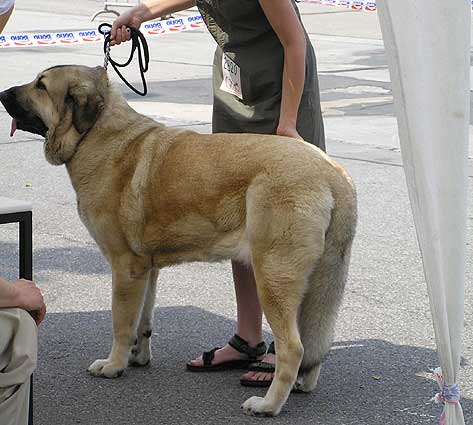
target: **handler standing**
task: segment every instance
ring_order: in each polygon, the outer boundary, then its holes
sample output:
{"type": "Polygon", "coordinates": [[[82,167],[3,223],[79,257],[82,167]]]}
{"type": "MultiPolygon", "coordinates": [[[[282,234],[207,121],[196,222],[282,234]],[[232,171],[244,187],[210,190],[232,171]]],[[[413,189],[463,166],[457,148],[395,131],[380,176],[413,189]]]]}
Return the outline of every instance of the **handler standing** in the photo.
{"type": "MultiPolygon", "coordinates": [[[[296,3],[292,0],[148,0],[130,9],[115,20],[112,29],[112,44],[118,44],[131,38],[126,26],[138,28],[143,22],[192,7],[197,6],[210,32],[217,44],[213,65],[213,108],[212,133],[248,133],[275,134],[303,139],[325,150],[324,126],[321,112],[315,53],[302,23],[296,3]]],[[[214,348],[197,359],[187,363],[187,369],[194,371],[207,371],[249,366],[249,372],[242,377],[241,384],[251,386],[269,386],[273,377],[275,357],[273,343],[265,356],[265,345],[262,341],[262,311],[258,298],[255,280],[252,268],[233,260],[232,265],[237,305],[237,334],[222,348],[214,348]],[[251,365],[256,360],[264,360],[251,365]]]]}

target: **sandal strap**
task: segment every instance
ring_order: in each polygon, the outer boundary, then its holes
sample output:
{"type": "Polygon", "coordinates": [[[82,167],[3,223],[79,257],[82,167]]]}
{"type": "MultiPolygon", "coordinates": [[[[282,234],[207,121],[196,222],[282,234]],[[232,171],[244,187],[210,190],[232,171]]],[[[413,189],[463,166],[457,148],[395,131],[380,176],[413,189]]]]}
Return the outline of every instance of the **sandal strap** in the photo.
{"type": "Polygon", "coordinates": [[[276,354],[275,349],[275,344],[273,340],[268,347],[267,352],[265,353],[276,354]]]}
{"type": "Polygon", "coordinates": [[[230,346],[239,352],[247,355],[249,361],[253,361],[257,360],[257,357],[266,354],[266,345],[264,341],[260,342],[256,347],[250,347],[247,341],[240,337],[239,335],[235,334],[228,343],[230,346]]]}
{"type": "Polygon", "coordinates": [[[212,364],[212,360],[213,360],[215,356],[215,352],[221,347],[216,347],[212,349],[212,350],[204,352],[203,353],[202,357],[204,366],[211,366],[212,364]]]}
{"type": "Polygon", "coordinates": [[[258,361],[258,362],[251,363],[248,368],[248,371],[257,372],[274,373],[275,371],[275,365],[267,362],[262,361],[258,361]]]}

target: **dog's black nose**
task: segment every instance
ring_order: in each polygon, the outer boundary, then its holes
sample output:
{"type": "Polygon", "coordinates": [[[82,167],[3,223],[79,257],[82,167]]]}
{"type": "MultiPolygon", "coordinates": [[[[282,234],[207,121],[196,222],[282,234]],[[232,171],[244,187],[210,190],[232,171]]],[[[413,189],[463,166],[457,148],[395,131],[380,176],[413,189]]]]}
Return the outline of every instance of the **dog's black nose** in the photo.
{"type": "Polygon", "coordinates": [[[0,93],[0,102],[4,103],[3,102],[3,101],[6,97],[7,95],[7,91],[3,91],[1,92],[0,93]]]}
{"type": "Polygon", "coordinates": [[[7,103],[11,102],[11,99],[15,97],[15,91],[16,87],[13,87],[1,92],[0,93],[0,101],[6,108],[7,104],[7,103]]]}

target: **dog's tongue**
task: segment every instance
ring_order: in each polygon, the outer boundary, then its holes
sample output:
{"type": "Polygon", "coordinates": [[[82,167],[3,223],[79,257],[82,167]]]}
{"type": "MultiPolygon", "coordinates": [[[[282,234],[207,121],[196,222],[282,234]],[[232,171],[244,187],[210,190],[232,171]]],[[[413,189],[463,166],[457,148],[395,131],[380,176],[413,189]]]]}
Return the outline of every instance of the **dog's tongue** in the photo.
{"type": "Polygon", "coordinates": [[[17,129],[17,123],[16,119],[13,118],[12,120],[11,127],[10,137],[13,137],[14,134],[17,129]]]}

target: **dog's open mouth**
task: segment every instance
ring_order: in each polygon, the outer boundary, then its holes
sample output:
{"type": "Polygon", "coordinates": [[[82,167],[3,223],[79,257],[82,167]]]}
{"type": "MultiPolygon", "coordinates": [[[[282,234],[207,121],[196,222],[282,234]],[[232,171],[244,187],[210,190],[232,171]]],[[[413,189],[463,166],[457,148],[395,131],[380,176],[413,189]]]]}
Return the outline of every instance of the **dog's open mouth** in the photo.
{"type": "Polygon", "coordinates": [[[16,118],[12,119],[10,134],[10,138],[15,134],[16,130],[20,130],[25,131],[32,133],[37,134],[43,137],[46,137],[47,131],[48,129],[40,119],[36,117],[32,117],[32,118],[24,121],[16,118]]]}

